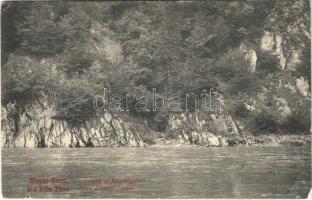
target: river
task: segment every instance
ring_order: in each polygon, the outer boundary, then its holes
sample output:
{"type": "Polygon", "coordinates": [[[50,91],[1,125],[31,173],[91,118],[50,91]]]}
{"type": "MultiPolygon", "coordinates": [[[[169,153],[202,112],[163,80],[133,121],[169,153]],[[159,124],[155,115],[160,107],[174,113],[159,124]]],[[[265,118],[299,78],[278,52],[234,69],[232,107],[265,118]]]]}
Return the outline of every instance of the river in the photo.
{"type": "Polygon", "coordinates": [[[262,146],[254,147],[218,148],[189,147],[185,148],[85,148],[78,149],[62,148],[39,149],[21,148],[2,148],[2,192],[4,197],[61,198],[306,198],[311,187],[311,149],[309,145],[300,147],[281,146],[277,147],[262,146]],[[31,178],[42,181],[41,185],[37,182],[32,182],[31,178]],[[59,178],[61,182],[53,182],[59,178]],[[54,190],[46,190],[47,187],[54,190]],[[44,183],[45,179],[49,183],[44,183]]]}

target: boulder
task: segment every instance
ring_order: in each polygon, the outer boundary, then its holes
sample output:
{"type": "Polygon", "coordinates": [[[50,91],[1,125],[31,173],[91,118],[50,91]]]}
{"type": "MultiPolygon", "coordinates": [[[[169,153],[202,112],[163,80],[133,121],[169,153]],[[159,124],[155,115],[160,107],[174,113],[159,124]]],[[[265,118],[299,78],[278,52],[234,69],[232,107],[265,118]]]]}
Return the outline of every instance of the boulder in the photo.
{"type": "Polygon", "coordinates": [[[207,138],[208,142],[208,146],[211,147],[219,147],[220,145],[218,137],[216,137],[216,136],[212,134],[208,134],[207,136],[209,136],[207,138]]]}
{"type": "Polygon", "coordinates": [[[308,81],[305,80],[304,77],[300,76],[302,77],[296,79],[296,87],[298,91],[301,96],[306,97],[310,96],[310,91],[308,81]]]}

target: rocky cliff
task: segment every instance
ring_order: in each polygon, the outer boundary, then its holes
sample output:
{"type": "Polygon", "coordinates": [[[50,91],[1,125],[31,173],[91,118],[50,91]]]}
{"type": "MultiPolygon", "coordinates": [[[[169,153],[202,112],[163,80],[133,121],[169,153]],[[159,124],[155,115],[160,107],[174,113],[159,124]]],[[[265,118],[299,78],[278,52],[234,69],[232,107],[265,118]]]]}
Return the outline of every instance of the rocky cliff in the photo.
{"type": "MultiPolygon", "coordinates": [[[[44,102],[44,105],[34,105],[22,114],[18,119],[14,119],[14,105],[11,104],[6,107],[2,107],[2,147],[30,147],[34,148],[41,147],[83,147],[87,146],[91,143],[96,147],[141,147],[153,145],[160,146],[187,146],[191,145],[212,147],[261,144],[274,145],[287,144],[300,145],[312,142],[308,135],[262,135],[256,137],[248,131],[248,125],[244,121],[234,120],[230,114],[197,112],[191,113],[171,113],[168,120],[167,128],[165,132],[156,132],[149,128],[147,123],[124,116],[114,116],[108,113],[104,114],[97,119],[83,123],[79,126],[73,126],[64,120],[54,119],[54,110],[44,102]],[[145,134],[152,134],[156,136],[151,143],[145,140],[145,134]]],[[[282,100],[276,102],[283,106],[285,102],[282,100]]],[[[280,112],[286,112],[287,108],[280,107],[286,109],[280,112]]]]}
{"type": "Polygon", "coordinates": [[[14,104],[10,104],[6,107],[2,107],[2,146],[7,147],[82,147],[87,145],[89,141],[95,146],[112,147],[139,147],[144,146],[142,136],[146,130],[145,125],[135,124],[125,118],[117,117],[107,113],[92,121],[87,121],[79,125],[81,126],[74,126],[63,120],[54,119],[55,114],[53,108],[45,102],[42,105],[36,104],[23,112],[23,114],[15,118],[14,117],[15,112],[16,112],[14,104]]]}
{"type": "Polygon", "coordinates": [[[172,138],[175,138],[178,144],[191,144],[205,146],[227,146],[227,138],[231,138],[235,137],[240,136],[237,125],[236,125],[231,116],[232,115],[198,112],[194,113],[190,113],[174,114],[170,115],[168,125],[168,130],[172,138]]]}

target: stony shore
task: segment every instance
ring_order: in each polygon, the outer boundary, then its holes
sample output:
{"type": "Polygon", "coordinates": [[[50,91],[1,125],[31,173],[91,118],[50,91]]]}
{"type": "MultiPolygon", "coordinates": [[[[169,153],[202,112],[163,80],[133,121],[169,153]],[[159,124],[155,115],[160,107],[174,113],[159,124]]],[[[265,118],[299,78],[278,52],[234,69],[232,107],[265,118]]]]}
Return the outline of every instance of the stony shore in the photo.
{"type": "MultiPolygon", "coordinates": [[[[236,144],[232,145],[226,144],[222,146],[224,147],[228,147],[249,146],[285,146],[283,145],[295,146],[310,145],[311,143],[311,135],[283,135],[265,134],[267,135],[255,136],[239,137],[235,138],[236,142],[236,144]]],[[[148,146],[153,147],[196,147],[201,146],[205,147],[208,145],[201,145],[186,143],[182,143],[176,139],[172,139],[158,138],[155,140],[155,144],[151,145],[148,146]]]]}

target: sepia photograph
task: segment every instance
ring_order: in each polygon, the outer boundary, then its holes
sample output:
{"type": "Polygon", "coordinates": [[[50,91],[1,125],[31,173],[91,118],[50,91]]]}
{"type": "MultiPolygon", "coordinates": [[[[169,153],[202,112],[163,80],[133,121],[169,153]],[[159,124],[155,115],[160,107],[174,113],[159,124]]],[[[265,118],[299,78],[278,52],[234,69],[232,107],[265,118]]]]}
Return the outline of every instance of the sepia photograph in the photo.
{"type": "Polygon", "coordinates": [[[303,0],[161,1],[1,1],[1,198],[72,199],[302,199],[312,198],[311,179],[311,1],[303,0]]]}

